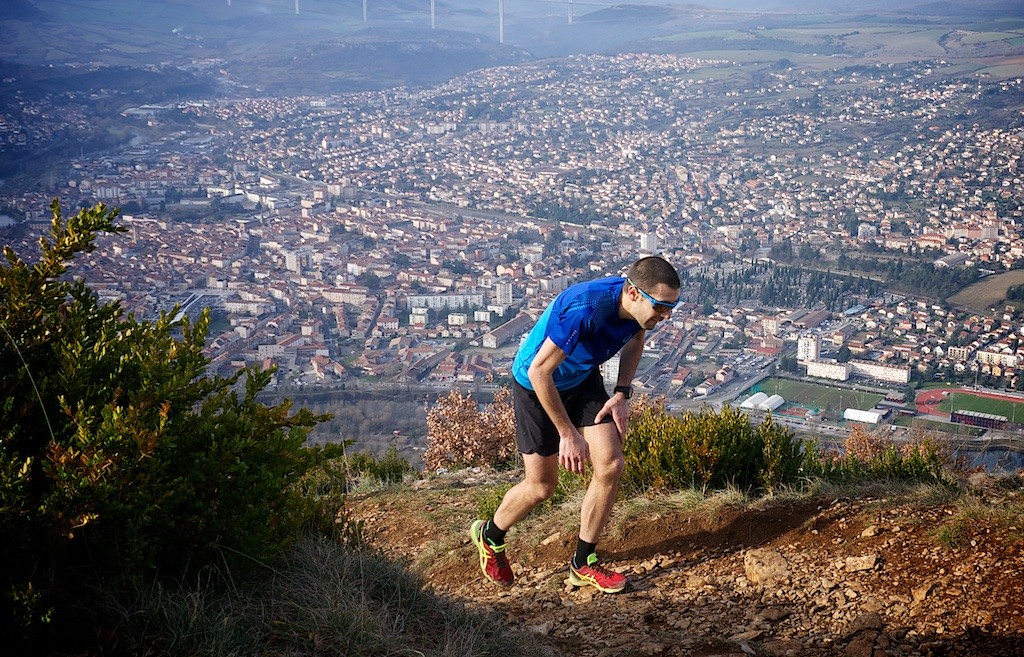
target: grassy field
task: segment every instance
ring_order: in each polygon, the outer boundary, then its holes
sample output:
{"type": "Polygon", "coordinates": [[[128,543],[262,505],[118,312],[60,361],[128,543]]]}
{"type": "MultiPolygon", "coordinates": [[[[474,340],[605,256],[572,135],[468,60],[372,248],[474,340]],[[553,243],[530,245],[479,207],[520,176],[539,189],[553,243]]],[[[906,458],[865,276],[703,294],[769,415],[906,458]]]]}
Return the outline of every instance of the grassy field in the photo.
{"type": "Polygon", "coordinates": [[[994,41],[1011,41],[1017,39],[1021,36],[1019,33],[1011,32],[977,32],[966,35],[963,39],[964,44],[973,45],[988,43],[994,41]]]}
{"type": "Polygon", "coordinates": [[[1014,285],[1024,284],[1024,270],[1014,270],[1003,273],[990,275],[973,284],[948,298],[949,303],[966,308],[978,314],[987,314],[993,306],[1002,304],[1008,288],[1014,285]]]}
{"type": "Polygon", "coordinates": [[[953,392],[935,407],[939,410],[948,413],[955,409],[1005,416],[1013,422],[1024,421],[1024,401],[1020,402],[976,396],[968,393],[961,393],[953,392]]]}
{"type": "Polygon", "coordinates": [[[913,429],[918,429],[931,434],[937,433],[952,434],[956,436],[971,437],[977,437],[984,433],[986,430],[982,428],[959,424],[951,424],[919,417],[912,417],[898,416],[892,420],[892,424],[913,429]]]}
{"type": "Polygon", "coordinates": [[[769,395],[778,394],[788,402],[807,407],[822,409],[829,407],[840,411],[847,408],[855,408],[863,410],[868,410],[885,397],[881,394],[864,392],[846,389],[834,388],[826,385],[781,379],[771,378],[759,384],[759,390],[769,395]]]}

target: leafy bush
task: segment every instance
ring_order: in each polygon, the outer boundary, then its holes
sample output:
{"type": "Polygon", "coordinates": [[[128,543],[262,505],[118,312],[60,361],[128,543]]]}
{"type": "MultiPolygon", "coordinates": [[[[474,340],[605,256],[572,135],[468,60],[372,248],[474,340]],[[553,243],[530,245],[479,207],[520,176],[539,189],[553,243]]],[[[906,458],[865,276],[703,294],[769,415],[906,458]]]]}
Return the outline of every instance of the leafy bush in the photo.
{"type": "Polygon", "coordinates": [[[805,466],[807,474],[834,483],[856,482],[879,479],[936,483],[950,483],[950,473],[955,467],[947,448],[929,436],[917,436],[900,448],[889,438],[880,432],[872,433],[859,426],[855,426],[844,443],[844,454],[820,449],[809,446],[805,466]]]}
{"type": "Polygon", "coordinates": [[[348,471],[354,477],[366,476],[381,484],[387,485],[401,483],[406,475],[415,475],[415,470],[406,460],[401,458],[396,447],[391,445],[384,456],[378,458],[368,453],[356,452],[348,456],[348,471]]]}
{"type": "Polygon", "coordinates": [[[510,389],[503,387],[495,393],[492,403],[481,410],[471,394],[454,389],[445,397],[441,398],[427,414],[427,446],[423,457],[425,470],[432,471],[442,468],[452,468],[470,466],[505,467],[514,463],[519,453],[515,439],[514,418],[510,389]]]}
{"type": "Polygon", "coordinates": [[[780,488],[793,484],[799,480],[803,474],[805,444],[795,439],[791,432],[775,424],[770,416],[757,428],[762,446],[762,458],[758,468],[757,485],[761,489],[773,494],[780,488]]]}
{"type": "Polygon", "coordinates": [[[751,425],[749,417],[737,409],[726,407],[718,412],[706,408],[698,413],[686,413],[681,417],[670,416],[662,406],[656,404],[643,409],[633,417],[625,446],[626,465],[623,484],[634,491],[724,488],[731,485],[743,489],[761,488],[767,490],[795,481],[802,461],[800,445],[789,430],[773,422],[770,417],[757,427],[751,425]]]}
{"type": "Polygon", "coordinates": [[[365,522],[352,518],[349,514],[345,499],[350,491],[350,477],[346,463],[345,449],[352,444],[349,440],[342,443],[329,443],[314,453],[316,463],[302,475],[294,487],[295,492],[315,510],[306,528],[315,536],[331,536],[335,541],[349,549],[360,550],[367,548],[363,533],[365,522]]]}
{"type": "Polygon", "coordinates": [[[273,556],[322,510],[300,495],[299,480],[318,460],[317,452],[301,448],[310,427],[326,418],[301,410],[293,414],[288,401],[269,407],[255,401],[271,374],[248,368],[228,378],[207,376],[203,347],[210,315],[204,312],[195,323],[174,320],[175,310],[150,323],[126,315],[118,303],[102,304],[83,282],[66,280],[67,265],[77,253],[92,251],[97,234],[122,232],[114,223],[117,213],[101,205],[80,212],[65,221],[55,200],[50,237],[42,239],[40,261],[30,266],[5,245],[6,266],[0,268],[0,397],[0,563],[0,622],[7,637],[23,642],[48,636],[54,629],[50,622],[69,619],[64,602],[82,597],[87,581],[114,573],[179,577],[214,563],[238,564],[273,556]]]}
{"type": "MultiPolygon", "coordinates": [[[[681,417],[672,416],[665,410],[663,401],[641,395],[632,402],[630,428],[624,447],[625,465],[623,489],[640,493],[651,489],[676,490],[696,487],[704,490],[729,486],[770,491],[798,480],[804,457],[801,444],[788,429],[773,422],[770,417],[757,427],[752,426],[746,413],[727,407],[718,413],[707,409],[697,414],[688,413],[681,417]]],[[[454,390],[428,413],[428,445],[424,458],[426,469],[471,465],[497,467],[509,464],[515,454],[514,417],[508,389],[501,389],[492,404],[481,410],[469,394],[454,390]]],[[[573,491],[586,488],[588,479],[560,471],[559,486],[550,503],[555,504],[573,491]]],[[[478,505],[482,517],[489,517],[506,489],[495,492],[496,500],[487,495],[478,505]]]]}

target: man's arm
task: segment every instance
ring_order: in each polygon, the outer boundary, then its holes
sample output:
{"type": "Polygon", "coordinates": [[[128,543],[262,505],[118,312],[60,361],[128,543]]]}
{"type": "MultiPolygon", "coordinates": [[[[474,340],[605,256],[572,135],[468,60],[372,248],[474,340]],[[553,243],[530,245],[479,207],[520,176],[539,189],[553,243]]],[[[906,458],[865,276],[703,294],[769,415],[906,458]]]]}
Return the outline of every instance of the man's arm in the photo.
{"type": "Polygon", "coordinates": [[[631,385],[632,381],[640,362],[644,348],[645,342],[646,331],[641,329],[622,349],[620,353],[620,361],[616,385],[626,386],[631,385]]]}
{"type": "Polygon", "coordinates": [[[549,338],[544,341],[532,362],[528,371],[528,376],[540,403],[558,431],[560,437],[559,452],[559,464],[567,470],[577,473],[583,473],[585,464],[589,457],[589,448],[579,431],[572,423],[558,393],[553,380],[553,373],[564,360],[567,355],[549,338]]]}
{"type": "MultiPolygon", "coordinates": [[[[621,386],[630,386],[640,362],[644,348],[646,331],[641,329],[620,351],[620,359],[616,385],[621,386]]],[[[624,440],[628,426],[629,404],[622,393],[615,393],[598,413],[595,418],[595,422],[600,422],[604,417],[610,414],[618,430],[620,440],[624,440]]]]}

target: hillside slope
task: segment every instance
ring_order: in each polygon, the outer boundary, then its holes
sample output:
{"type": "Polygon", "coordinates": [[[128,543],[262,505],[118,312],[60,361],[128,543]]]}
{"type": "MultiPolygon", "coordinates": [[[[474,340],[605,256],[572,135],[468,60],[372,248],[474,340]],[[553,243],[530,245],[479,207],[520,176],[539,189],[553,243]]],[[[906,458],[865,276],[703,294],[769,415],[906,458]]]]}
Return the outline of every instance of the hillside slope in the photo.
{"type": "Polygon", "coordinates": [[[413,485],[349,497],[353,515],[363,520],[370,544],[424,575],[430,589],[475,608],[493,610],[511,625],[532,631],[545,652],[554,656],[603,657],[637,655],[701,657],[759,655],[887,657],[919,655],[987,657],[1024,656],[1024,518],[1007,513],[1024,503],[1021,477],[987,484],[957,498],[934,489],[839,498],[832,495],[744,502],[721,496],[695,503],[674,499],[620,501],[599,550],[604,562],[630,575],[630,589],[613,597],[566,584],[567,561],[576,539],[578,501],[535,514],[509,534],[509,553],[518,582],[508,591],[483,581],[466,530],[479,505],[508,476],[464,473],[416,481],[413,485]]]}

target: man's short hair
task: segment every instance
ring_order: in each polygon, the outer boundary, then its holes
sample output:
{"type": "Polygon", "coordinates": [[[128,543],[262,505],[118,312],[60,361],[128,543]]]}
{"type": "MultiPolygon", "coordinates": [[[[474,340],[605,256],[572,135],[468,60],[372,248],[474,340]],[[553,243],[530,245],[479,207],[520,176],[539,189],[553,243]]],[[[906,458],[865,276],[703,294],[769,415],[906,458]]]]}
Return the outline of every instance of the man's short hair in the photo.
{"type": "Polygon", "coordinates": [[[627,275],[630,280],[643,289],[648,290],[659,284],[663,284],[675,290],[680,289],[680,279],[678,273],[672,265],[662,258],[657,256],[649,256],[640,259],[632,264],[627,275]]]}

